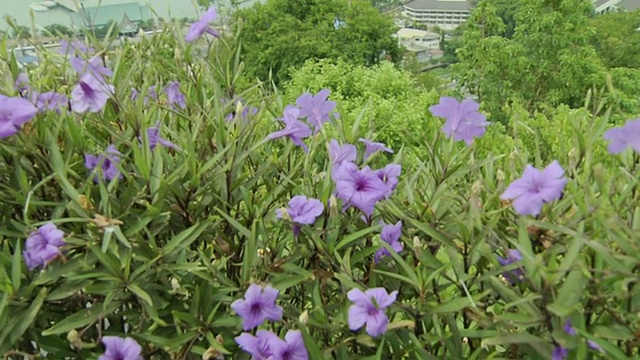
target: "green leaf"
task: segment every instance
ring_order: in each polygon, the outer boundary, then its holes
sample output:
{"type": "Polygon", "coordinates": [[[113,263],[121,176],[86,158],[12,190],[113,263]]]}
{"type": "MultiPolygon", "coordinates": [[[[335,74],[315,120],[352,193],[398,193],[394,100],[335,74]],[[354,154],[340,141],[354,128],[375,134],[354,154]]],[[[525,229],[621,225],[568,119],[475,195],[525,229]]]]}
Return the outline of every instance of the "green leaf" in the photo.
{"type": "Polygon", "coordinates": [[[321,350],[318,346],[315,340],[311,336],[308,331],[307,326],[300,324],[299,329],[301,332],[310,360],[326,360],[326,358],[323,354],[321,350]]]}
{"type": "Polygon", "coordinates": [[[172,257],[178,254],[182,250],[187,247],[197,239],[203,231],[207,229],[210,225],[210,221],[204,221],[195,225],[194,225],[178,234],[162,248],[162,255],[165,257],[172,257]]]}
{"type": "Polygon", "coordinates": [[[63,334],[75,329],[79,329],[85,327],[98,321],[99,318],[103,318],[108,316],[116,310],[123,304],[119,301],[112,302],[103,309],[103,304],[94,304],[91,308],[83,309],[55,324],[48,329],[43,331],[41,335],[45,336],[63,334]]]}
{"type": "Polygon", "coordinates": [[[43,304],[47,294],[47,288],[41,288],[36,297],[31,303],[28,309],[19,315],[15,317],[13,322],[16,326],[12,327],[8,327],[4,329],[2,335],[0,335],[0,343],[4,343],[5,336],[10,335],[9,343],[13,344],[19,340],[35,320],[43,304]]]}
{"type": "Polygon", "coordinates": [[[13,285],[13,289],[14,293],[18,293],[21,285],[22,269],[22,265],[21,243],[22,242],[18,241],[13,255],[12,262],[11,273],[11,277],[13,285]]]}

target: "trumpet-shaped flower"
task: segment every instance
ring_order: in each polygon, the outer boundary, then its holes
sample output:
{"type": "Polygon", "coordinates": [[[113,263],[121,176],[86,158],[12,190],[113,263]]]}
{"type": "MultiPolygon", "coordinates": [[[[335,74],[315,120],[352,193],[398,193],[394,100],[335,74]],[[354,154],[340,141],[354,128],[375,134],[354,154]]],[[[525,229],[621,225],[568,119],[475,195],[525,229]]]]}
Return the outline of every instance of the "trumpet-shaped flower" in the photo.
{"type": "Polygon", "coordinates": [[[78,113],[91,112],[98,112],[105,106],[110,95],[115,91],[114,86],[107,84],[91,73],[85,73],[80,79],[78,85],[72,90],[71,97],[71,107],[73,111],[78,113]]]}
{"type": "Polygon", "coordinates": [[[283,308],[275,304],[279,291],[270,286],[262,287],[256,284],[251,284],[245,294],[244,299],[239,299],[232,303],[231,307],[243,320],[243,330],[250,330],[260,325],[266,320],[277,321],[281,320],[283,313],[283,308]]]}
{"type": "Polygon", "coordinates": [[[329,156],[334,170],[336,169],[345,162],[354,162],[357,157],[357,149],[355,145],[349,144],[340,145],[336,139],[332,139],[329,144],[328,147],[329,156]]]}
{"type": "Polygon", "coordinates": [[[298,119],[299,117],[299,109],[290,105],[285,108],[283,118],[277,119],[285,123],[285,128],[281,130],[272,133],[268,135],[267,139],[273,140],[282,137],[288,137],[297,145],[303,147],[304,151],[308,152],[309,150],[302,140],[304,138],[310,136],[312,132],[308,125],[298,119]]]}
{"type": "Polygon", "coordinates": [[[352,331],[356,331],[366,324],[366,331],[371,337],[376,337],[385,333],[389,322],[385,309],[396,301],[397,291],[393,291],[389,295],[384,288],[373,288],[363,292],[358,289],[352,289],[347,294],[348,299],[353,302],[348,312],[348,319],[349,327],[352,331]]]}
{"type": "Polygon", "coordinates": [[[359,209],[367,216],[371,215],[377,202],[385,198],[389,188],[379,177],[376,172],[367,167],[363,169],[358,169],[356,165],[350,162],[345,162],[331,174],[336,185],[336,195],[343,200],[345,205],[351,205],[359,209]]]}
{"type": "MultiPolygon", "coordinates": [[[[512,263],[517,262],[522,260],[521,253],[516,249],[509,249],[505,257],[497,256],[498,261],[502,266],[506,266],[512,263]]],[[[523,269],[518,268],[513,270],[503,272],[503,275],[512,285],[521,280],[524,275],[523,269]]]]}
{"type": "Polygon", "coordinates": [[[168,103],[172,108],[176,105],[182,109],[186,109],[187,105],[186,104],[186,98],[184,94],[180,90],[180,83],[176,81],[172,81],[166,86],[164,90],[167,96],[168,103]]]}
{"type": "Polygon", "coordinates": [[[13,135],[17,133],[22,125],[28,122],[36,116],[37,110],[33,104],[27,100],[20,97],[7,97],[0,94],[0,138],[5,138],[13,135]]]}
{"type": "Polygon", "coordinates": [[[330,120],[330,116],[333,112],[334,117],[338,117],[338,114],[334,110],[337,104],[333,101],[327,100],[330,93],[329,89],[324,89],[313,95],[307,91],[297,98],[296,104],[300,109],[299,118],[307,118],[308,123],[315,127],[315,132],[319,131],[323,124],[330,120]]]}
{"type": "Polygon", "coordinates": [[[218,38],[219,34],[215,29],[211,28],[209,24],[217,19],[218,15],[214,7],[210,7],[204,14],[202,14],[198,21],[192,23],[188,32],[185,38],[185,42],[193,42],[197,40],[206,33],[218,38]]]}
{"type": "MultiPolygon", "coordinates": [[[[403,222],[399,221],[395,224],[387,224],[383,226],[380,236],[380,239],[390,245],[394,252],[398,253],[403,250],[404,245],[399,240],[401,235],[402,223],[403,222]]],[[[391,255],[389,251],[383,247],[376,251],[375,256],[375,260],[376,262],[380,261],[383,257],[391,255]]]]}
{"type": "Polygon", "coordinates": [[[60,248],[66,244],[63,238],[65,234],[52,223],[47,223],[39,228],[38,230],[30,234],[27,239],[23,255],[26,264],[29,270],[32,270],[39,266],[45,267],[47,264],[60,255],[61,255],[60,248]]]}
{"type": "Polygon", "coordinates": [[[383,152],[393,153],[393,150],[389,148],[384,144],[379,142],[375,142],[362,138],[361,138],[357,141],[363,142],[365,145],[365,151],[363,160],[367,160],[370,156],[379,151],[385,151],[383,152]]]}
{"type": "Polygon", "coordinates": [[[529,165],[525,168],[523,176],[510,184],[500,198],[503,199],[516,199],[513,203],[514,208],[520,215],[531,215],[536,216],[541,212],[543,204],[559,199],[562,195],[564,187],[568,181],[564,176],[564,170],[557,161],[554,161],[542,171],[541,171],[529,165]]]}
{"type": "MultiPolygon", "coordinates": [[[[120,161],[120,156],[122,155],[116,148],[112,143],[106,150],[106,154],[103,154],[96,156],[89,154],[85,154],[85,166],[89,171],[99,167],[102,172],[102,178],[109,181],[117,178],[121,179],[123,176],[117,166],[120,161]]],[[[99,177],[97,174],[94,178],[94,182],[99,183],[99,177]]]]}
{"type": "Polygon", "coordinates": [[[445,134],[457,141],[462,140],[468,145],[472,143],[474,138],[481,137],[486,132],[486,128],[490,123],[486,121],[486,116],[479,112],[479,104],[470,98],[465,99],[461,104],[454,97],[441,97],[439,104],[431,106],[429,109],[434,116],[445,118],[446,121],[442,129],[445,134]]]}
{"type": "Polygon", "coordinates": [[[98,360],[144,360],[141,355],[142,349],[140,345],[133,339],[129,337],[124,338],[113,336],[104,336],[101,341],[105,346],[105,353],[98,358],[98,360]]]}
{"type": "Polygon", "coordinates": [[[604,133],[604,139],[610,141],[608,148],[609,153],[616,154],[623,152],[628,147],[632,148],[635,152],[640,153],[640,118],[626,122],[624,126],[611,129],[604,133]]]}
{"type": "MultiPolygon", "coordinates": [[[[316,218],[322,214],[324,210],[324,206],[322,202],[313,198],[308,198],[305,196],[300,195],[292,198],[288,203],[288,207],[285,211],[291,219],[294,224],[293,230],[296,237],[300,231],[300,225],[311,225],[315,222],[316,218]]],[[[278,218],[283,218],[283,211],[279,208],[276,212],[278,218]]]]}

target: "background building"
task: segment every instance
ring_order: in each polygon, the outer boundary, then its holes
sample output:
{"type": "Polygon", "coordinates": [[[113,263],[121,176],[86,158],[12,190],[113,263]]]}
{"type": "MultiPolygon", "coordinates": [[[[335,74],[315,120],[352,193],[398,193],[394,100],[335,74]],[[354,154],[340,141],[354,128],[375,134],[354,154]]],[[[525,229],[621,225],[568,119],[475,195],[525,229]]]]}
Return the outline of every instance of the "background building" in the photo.
{"type": "Polygon", "coordinates": [[[395,35],[398,40],[398,44],[403,47],[408,51],[414,54],[419,62],[425,62],[441,56],[442,51],[440,49],[440,34],[435,33],[422,30],[407,28],[401,28],[395,35]]]}
{"type": "Polygon", "coordinates": [[[463,23],[469,18],[472,5],[470,1],[462,0],[414,0],[407,3],[403,6],[403,14],[418,23],[430,26],[437,26],[444,30],[451,30],[456,28],[463,23]]]}

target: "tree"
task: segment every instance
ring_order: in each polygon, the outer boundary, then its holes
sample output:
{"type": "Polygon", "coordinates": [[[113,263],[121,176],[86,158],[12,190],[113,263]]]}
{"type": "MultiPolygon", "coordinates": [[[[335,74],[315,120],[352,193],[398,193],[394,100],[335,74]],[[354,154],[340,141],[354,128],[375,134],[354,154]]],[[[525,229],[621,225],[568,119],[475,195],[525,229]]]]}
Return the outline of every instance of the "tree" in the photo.
{"type": "Polygon", "coordinates": [[[594,48],[590,43],[592,30],[588,26],[588,16],[593,8],[589,0],[520,0],[520,6],[515,15],[515,30],[511,40],[504,36],[506,28],[491,1],[483,0],[474,10],[462,37],[462,46],[458,51],[459,63],[453,66],[455,78],[473,94],[477,95],[491,113],[496,115],[500,114],[505,103],[512,99],[522,101],[528,110],[542,109],[547,105],[566,104],[570,106],[581,106],[588,90],[595,86],[604,84],[605,70],[594,48]]]}
{"type": "Polygon", "coordinates": [[[74,31],[71,29],[63,25],[57,24],[53,24],[44,27],[44,30],[52,35],[57,36],[70,37],[74,35],[74,31]]]}
{"type": "Polygon", "coordinates": [[[300,67],[307,59],[344,59],[352,64],[372,65],[384,60],[399,61],[401,53],[396,40],[391,36],[396,30],[391,18],[384,15],[371,5],[370,0],[302,0],[298,1],[280,0],[269,0],[264,4],[256,4],[251,8],[239,10],[234,16],[235,23],[240,26],[239,39],[243,47],[242,59],[246,66],[248,75],[262,79],[268,79],[271,72],[276,83],[287,79],[291,68],[300,67]]]}
{"type": "Polygon", "coordinates": [[[640,30],[640,11],[634,12],[617,12],[607,13],[596,16],[590,20],[590,24],[595,30],[592,40],[592,43],[603,62],[608,67],[613,68],[617,67],[640,68],[640,30]]]}
{"type": "Polygon", "coordinates": [[[18,25],[13,28],[13,32],[12,37],[15,39],[27,39],[31,37],[31,33],[30,29],[26,26],[20,25],[18,25]]]}

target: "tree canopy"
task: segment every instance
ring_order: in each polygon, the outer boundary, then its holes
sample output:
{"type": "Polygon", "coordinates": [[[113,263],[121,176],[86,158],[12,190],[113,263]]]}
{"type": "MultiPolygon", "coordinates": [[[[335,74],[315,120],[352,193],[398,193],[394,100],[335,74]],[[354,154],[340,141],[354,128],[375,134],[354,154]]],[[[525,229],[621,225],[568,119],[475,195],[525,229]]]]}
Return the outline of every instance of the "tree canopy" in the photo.
{"type": "Polygon", "coordinates": [[[302,66],[307,59],[343,59],[352,64],[372,65],[384,60],[398,61],[401,53],[396,40],[392,36],[396,29],[391,18],[382,14],[367,0],[302,0],[298,1],[278,0],[268,0],[266,3],[240,10],[234,15],[235,23],[240,26],[239,39],[243,47],[242,58],[246,66],[248,75],[262,79],[268,79],[271,73],[273,80],[277,83],[288,78],[290,69],[302,66]]]}

